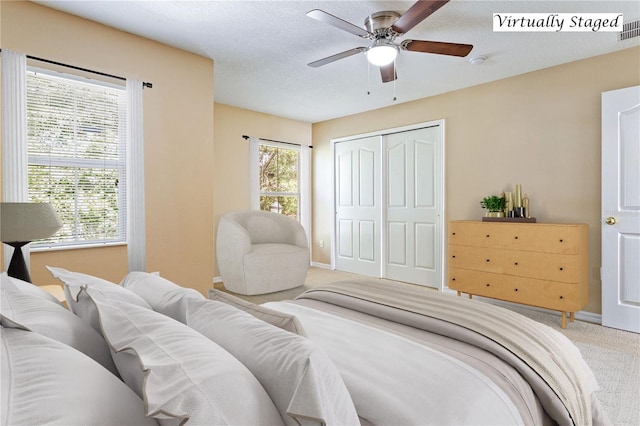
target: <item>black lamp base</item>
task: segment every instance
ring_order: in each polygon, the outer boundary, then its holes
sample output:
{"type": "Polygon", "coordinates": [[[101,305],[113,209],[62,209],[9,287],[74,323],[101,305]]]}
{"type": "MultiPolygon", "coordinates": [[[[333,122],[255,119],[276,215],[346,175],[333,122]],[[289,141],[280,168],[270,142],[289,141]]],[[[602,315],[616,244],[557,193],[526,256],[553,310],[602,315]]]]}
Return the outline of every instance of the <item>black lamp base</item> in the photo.
{"type": "Polygon", "coordinates": [[[14,251],[10,263],[9,267],[7,271],[8,276],[22,280],[31,283],[31,279],[22,251],[22,247],[30,242],[5,242],[14,248],[14,251]]]}

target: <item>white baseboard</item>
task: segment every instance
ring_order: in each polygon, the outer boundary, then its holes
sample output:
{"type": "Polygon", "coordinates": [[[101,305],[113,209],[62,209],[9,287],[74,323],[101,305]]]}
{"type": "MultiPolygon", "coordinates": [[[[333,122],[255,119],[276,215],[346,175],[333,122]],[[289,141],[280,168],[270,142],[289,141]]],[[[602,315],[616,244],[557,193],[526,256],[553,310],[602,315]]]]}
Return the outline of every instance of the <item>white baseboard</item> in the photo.
{"type": "Polygon", "coordinates": [[[222,277],[220,276],[216,276],[213,278],[213,282],[214,284],[217,283],[221,283],[222,281],[222,277]]]}
{"type": "Polygon", "coordinates": [[[575,318],[586,322],[594,323],[600,325],[602,325],[602,318],[601,314],[591,313],[593,312],[582,311],[578,311],[580,312],[575,313],[575,318]]]}
{"type": "MultiPolygon", "coordinates": [[[[558,316],[560,316],[561,312],[553,310],[526,305],[510,302],[495,299],[483,298],[479,296],[474,296],[474,299],[482,299],[489,300],[497,304],[502,305],[515,306],[522,307],[528,309],[542,312],[558,316]]],[[[575,319],[600,325],[602,324],[601,314],[594,313],[585,311],[579,311],[575,313],[575,319]]]]}

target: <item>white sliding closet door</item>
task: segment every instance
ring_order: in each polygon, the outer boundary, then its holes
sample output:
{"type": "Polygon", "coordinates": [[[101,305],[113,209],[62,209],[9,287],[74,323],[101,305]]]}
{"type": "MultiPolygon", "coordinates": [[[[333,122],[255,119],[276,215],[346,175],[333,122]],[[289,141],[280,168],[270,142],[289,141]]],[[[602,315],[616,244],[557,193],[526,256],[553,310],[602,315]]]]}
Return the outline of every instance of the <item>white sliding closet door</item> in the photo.
{"type": "Polygon", "coordinates": [[[334,148],[335,170],[335,203],[336,207],[335,232],[335,265],[336,269],[380,278],[381,262],[380,251],[381,247],[380,228],[381,205],[380,186],[381,177],[380,136],[366,138],[336,143],[334,148]]]}
{"type": "Polygon", "coordinates": [[[442,266],[440,212],[442,201],[440,177],[441,173],[440,166],[441,133],[439,126],[385,135],[386,161],[386,220],[385,271],[384,276],[390,279],[440,288],[442,281],[442,266]]]}
{"type": "Polygon", "coordinates": [[[441,289],[443,285],[443,134],[442,121],[422,127],[395,129],[378,134],[339,140],[334,143],[335,196],[334,247],[334,267],[339,270],[375,277],[382,277],[441,289]]]}

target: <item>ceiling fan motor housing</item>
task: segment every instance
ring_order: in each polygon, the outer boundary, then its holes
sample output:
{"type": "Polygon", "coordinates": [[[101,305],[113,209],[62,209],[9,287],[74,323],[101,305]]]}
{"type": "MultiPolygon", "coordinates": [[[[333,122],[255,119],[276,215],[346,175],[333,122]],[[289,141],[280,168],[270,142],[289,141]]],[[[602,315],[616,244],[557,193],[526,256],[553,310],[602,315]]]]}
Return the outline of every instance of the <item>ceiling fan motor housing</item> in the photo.
{"type": "Polygon", "coordinates": [[[364,24],[367,31],[375,35],[376,39],[383,38],[387,38],[391,40],[395,37],[396,34],[392,34],[390,27],[402,16],[398,13],[393,11],[381,11],[369,15],[365,20],[364,24]]]}

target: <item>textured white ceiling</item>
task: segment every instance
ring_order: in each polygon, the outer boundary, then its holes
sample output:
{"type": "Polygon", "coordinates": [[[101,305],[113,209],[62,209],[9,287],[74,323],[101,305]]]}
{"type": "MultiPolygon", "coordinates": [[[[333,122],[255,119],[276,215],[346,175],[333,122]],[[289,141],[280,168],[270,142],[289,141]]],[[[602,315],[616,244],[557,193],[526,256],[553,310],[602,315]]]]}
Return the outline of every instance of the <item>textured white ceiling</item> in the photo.
{"type": "Polygon", "coordinates": [[[614,32],[538,33],[493,33],[493,12],[550,13],[623,13],[625,21],[640,18],[640,1],[594,1],[522,1],[452,0],[397,41],[407,38],[473,44],[474,48],[467,58],[402,51],[397,60],[398,81],[382,84],[378,69],[368,65],[363,53],[317,68],[308,67],[307,63],[354,47],[367,45],[366,40],[307,17],[306,11],[320,9],[362,27],[368,14],[383,10],[406,11],[414,1],[206,1],[56,1],[45,0],[38,3],[214,59],[215,97],[216,102],[307,122],[316,122],[409,101],[618,50],[640,45],[640,37],[619,43],[614,32]],[[471,65],[467,59],[481,55],[488,58],[483,65],[471,65]]]}

